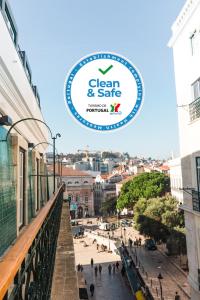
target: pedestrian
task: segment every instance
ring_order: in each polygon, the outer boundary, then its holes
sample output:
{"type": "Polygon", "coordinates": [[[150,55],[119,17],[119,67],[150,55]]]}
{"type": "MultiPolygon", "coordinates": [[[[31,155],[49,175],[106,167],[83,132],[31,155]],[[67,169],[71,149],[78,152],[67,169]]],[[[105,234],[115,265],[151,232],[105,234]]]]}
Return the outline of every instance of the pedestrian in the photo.
{"type": "Polygon", "coordinates": [[[115,274],[115,265],[114,263],[112,267],[113,269],[113,274],[115,274]]]}
{"type": "Polygon", "coordinates": [[[108,271],[110,276],[111,274],[112,267],[110,263],[108,266],[108,271]]]}
{"type": "Polygon", "coordinates": [[[98,267],[96,265],[94,269],[95,271],[95,276],[97,276],[98,271],[98,267]]]}
{"type": "Polygon", "coordinates": [[[117,260],[116,265],[117,270],[119,267],[119,262],[117,260]]]}
{"type": "Polygon", "coordinates": [[[180,300],[180,296],[176,290],[175,296],[175,300],[180,300]]]}
{"type": "Polygon", "coordinates": [[[94,261],[92,257],[91,260],[91,267],[93,267],[94,261]]]}
{"type": "Polygon", "coordinates": [[[94,288],[95,290],[94,284],[90,284],[90,288],[91,296],[95,295],[94,294],[94,288]]]}
{"type": "Polygon", "coordinates": [[[102,268],[102,267],[99,263],[99,272],[101,276],[102,268]]]}
{"type": "Polygon", "coordinates": [[[99,253],[99,244],[98,245],[97,243],[96,248],[99,253]]]}
{"type": "Polygon", "coordinates": [[[80,270],[82,273],[83,269],[83,266],[81,264],[80,266],[80,270]]]}
{"type": "Polygon", "coordinates": [[[80,269],[81,265],[79,263],[77,266],[77,270],[80,271],[80,269]]]}
{"type": "Polygon", "coordinates": [[[140,247],[141,245],[141,241],[142,241],[140,237],[138,243],[140,247]]]}
{"type": "Polygon", "coordinates": [[[126,275],[125,274],[125,267],[123,265],[121,271],[122,276],[126,275]]]}

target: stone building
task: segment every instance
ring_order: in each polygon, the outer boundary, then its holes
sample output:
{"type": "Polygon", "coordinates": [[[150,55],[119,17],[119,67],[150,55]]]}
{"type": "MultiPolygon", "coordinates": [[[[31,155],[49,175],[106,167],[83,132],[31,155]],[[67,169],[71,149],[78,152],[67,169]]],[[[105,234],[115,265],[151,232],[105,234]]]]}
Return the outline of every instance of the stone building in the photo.
{"type": "Polygon", "coordinates": [[[62,180],[66,185],[66,190],[64,194],[64,198],[69,200],[70,202],[70,213],[72,218],[82,218],[88,216],[93,216],[94,214],[94,208],[93,185],[93,177],[89,174],[88,173],[77,170],[75,170],[71,168],[63,167],[62,172],[62,180]]]}

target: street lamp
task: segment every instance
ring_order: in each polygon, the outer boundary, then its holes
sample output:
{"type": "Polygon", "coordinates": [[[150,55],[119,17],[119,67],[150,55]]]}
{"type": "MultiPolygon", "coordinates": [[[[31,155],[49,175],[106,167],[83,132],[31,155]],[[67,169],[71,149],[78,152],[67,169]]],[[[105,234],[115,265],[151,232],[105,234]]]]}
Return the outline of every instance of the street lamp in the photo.
{"type": "Polygon", "coordinates": [[[55,170],[55,139],[56,141],[57,137],[61,137],[60,133],[57,133],[53,138],[52,136],[53,142],[53,176],[54,180],[53,178],[54,186],[53,184],[54,189],[53,187],[53,191],[55,194],[55,183],[56,179],[55,170]]]}
{"type": "Polygon", "coordinates": [[[122,224],[120,224],[121,232],[121,237],[120,235],[121,239],[123,238],[122,233],[122,224]]]}
{"type": "Polygon", "coordinates": [[[160,288],[161,298],[159,299],[163,300],[162,286],[161,280],[164,278],[162,277],[161,273],[159,273],[158,277],[157,277],[159,281],[160,288]]]}
{"type": "Polygon", "coordinates": [[[7,142],[8,137],[12,129],[18,124],[24,121],[32,120],[35,121],[39,122],[45,125],[49,131],[51,136],[51,138],[53,141],[53,176],[54,178],[53,191],[55,194],[55,139],[56,141],[57,137],[61,137],[60,133],[57,133],[54,137],[51,130],[49,126],[43,121],[39,119],[31,117],[30,118],[26,118],[16,121],[13,125],[12,120],[9,116],[5,115],[7,116],[2,116],[0,119],[0,124],[1,126],[5,125],[7,126],[11,126],[6,135],[6,137],[4,140],[0,140],[2,142],[7,142]]]}
{"type": "Polygon", "coordinates": [[[124,242],[126,246],[126,228],[124,228],[124,242]]]}
{"type": "Polygon", "coordinates": [[[110,250],[110,233],[108,231],[107,235],[108,233],[109,245],[109,252],[110,250]]]}

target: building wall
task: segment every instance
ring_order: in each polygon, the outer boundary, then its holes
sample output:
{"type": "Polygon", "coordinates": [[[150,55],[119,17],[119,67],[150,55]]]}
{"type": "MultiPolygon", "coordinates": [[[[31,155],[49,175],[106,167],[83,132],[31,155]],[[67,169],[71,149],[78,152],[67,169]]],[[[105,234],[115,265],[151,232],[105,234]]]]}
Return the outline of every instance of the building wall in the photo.
{"type": "MultiPolygon", "coordinates": [[[[31,121],[24,121],[15,126],[5,142],[5,138],[9,128],[5,126],[0,126],[0,221],[0,257],[11,244],[15,240],[23,226],[27,225],[36,214],[36,206],[37,194],[43,198],[43,202],[39,201],[38,210],[48,199],[47,178],[43,178],[37,186],[36,169],[36,158],[39,163],[38,175],[45,172],[44,161],[40,154],[44,153],[46,146],[40,145],[32,151],[28,148],[28,143],[32,143],[36,144],[48,141],[48,130],[41,122],[31,121]],[[24,212],[23,223],[21,227],[19,222],[20,210],[20,157],[19,152],[21,148],[24,152],[24,185],[22,206],[24,212]]],[[[26,118],[36,118],[44,121],[40,108],[39,97],[34,91],[33,84],[30,77],[28,78],[25,68],[19,54],[18,37],[18,30],[7,1],[4,0],[0,2],[0,34],[1,38],[0,49],[0,116],[7,115],[12,118],[13,123],[26,118]],[[10,31],[8,22],[5,13],[5,4],[9,10],[11,18],[13,18],[12,24],[15,28],[16,37],[13,41],[10,31]]]]}
{"type": "Polygon", "coordinates": [[[101,183],[99,182],[95,183],[94,183],[93,187],[94,193],[94,211],[95,215],[99,215],[101,213],[100,208],[101,210],[101,205],[103,201],[103,188],[101,183]]]}
{"type": "Polygon", "coordinates": [[[183,192],[182,187],[183,189],[182,178],[181,161],[180,157],[169,161],[170,173],[170,180],[171,192],[172,196],[176,198],[180,205],[181,204],[183,203],[183,192]]]}
{"type": "Polygon", "coordinates": [[[200,206],[200,200],[197,189],[197,180],[196,157],[200,156],[200,141],[199,137],[200,127],[200,118],[191,119],[191,104],[195,100],[192,86],[196,80],[200,78],[200,0],[187,0],[177,19],[172,27],[172,37],[169,43],[169,46],[173,47],[175,76],[178,112],[181,161],[182,182],[183,188],[188,188],[188,193],[184,192],[183,195],[183,206],[185,213],[185,218],[187,245],[189,268],[189,275],[188,277],[191,288],[191,299],[194,300],[200,299],[200,293],[199,289],[200,283],[200,277],[198,273],[200,273],[200,230],[200,209],[194,208],[195,199],[192,190],[195,190],[197,196],[196,207],[200,206]],[[196,35],[196,39],[194,42],[194,37],[196,35]]]}
{"type": "Polygon", "coordinates": [[[93,186],[93,181],[92,177],[86,175],[84,176],[63,176],[62,179],[65,182],[66,186],[66,190],[64,196],[65,200],[70,198],[71,208],[71,210],[75,210],[75,217],[81,217],[79,216],[78,215],[78,211],[79,207],[82,208],[83,213],[82,217],[85,217],[87,213],[91,216],[95,215],[94,214],[94,207],[93,186]],[[76,209],[72,209],[75,208],[76,206],[76,209]]]}

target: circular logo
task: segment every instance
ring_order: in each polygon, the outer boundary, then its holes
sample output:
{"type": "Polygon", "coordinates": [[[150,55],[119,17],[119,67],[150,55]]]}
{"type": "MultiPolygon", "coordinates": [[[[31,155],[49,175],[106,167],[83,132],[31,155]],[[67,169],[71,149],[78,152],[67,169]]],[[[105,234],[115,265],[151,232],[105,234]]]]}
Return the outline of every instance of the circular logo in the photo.
{"type": "Polygon", "coordinates": [[[71,70],[67,78],[65,86],[65,101],[68,108],[71,113],[76,120],[88,128],[99,131],[109,131],[118,129],[133,121],[136,116],[139,112],[143,102],[143,95],[144,91],[143,82],[141,76],[133,64],[123,57],[117,54],[111,53],[95,53],[81,59],[71,70]]]}

